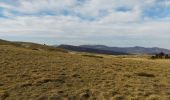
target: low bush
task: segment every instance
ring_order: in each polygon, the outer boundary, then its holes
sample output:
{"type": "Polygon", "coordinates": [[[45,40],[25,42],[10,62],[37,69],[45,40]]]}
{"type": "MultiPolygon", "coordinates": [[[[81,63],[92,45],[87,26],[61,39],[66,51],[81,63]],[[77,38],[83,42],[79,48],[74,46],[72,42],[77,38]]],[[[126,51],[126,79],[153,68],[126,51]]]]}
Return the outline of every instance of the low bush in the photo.
{"type": "Polygon", "coordinates": [[[146,77],[155,77],[155,75],[153,74],[142,72],[138,73],[136,73],[136,75],[146,77]]]}
{"type": "Polygon", "coordinates": [[[82,56],[89,57],[100,58],[104,58],[102,56],[90,55],[84,54],[86,55],[82,55],[82,56]]]}

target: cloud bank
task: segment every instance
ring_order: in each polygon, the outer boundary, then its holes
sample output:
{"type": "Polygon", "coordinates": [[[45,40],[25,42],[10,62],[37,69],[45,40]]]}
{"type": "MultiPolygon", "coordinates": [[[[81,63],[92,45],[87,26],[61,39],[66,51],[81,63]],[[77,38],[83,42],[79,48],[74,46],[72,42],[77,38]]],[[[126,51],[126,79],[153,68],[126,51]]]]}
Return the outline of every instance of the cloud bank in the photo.
{"type": "Polygon", "coordinates": [[[170,0],[107,0],[15,0],[15,2],[12,0],[0,0],[0,37],[7,39],[16,40],[21,40],[52,44],[61,43],[72,44],[76,45],[83,44],[103,44],[113,46],[133,46],[137,45],[142,46],[147,46],[151,47],[156,46],[170,48],[169,42],[170,36],[170,0]]]}

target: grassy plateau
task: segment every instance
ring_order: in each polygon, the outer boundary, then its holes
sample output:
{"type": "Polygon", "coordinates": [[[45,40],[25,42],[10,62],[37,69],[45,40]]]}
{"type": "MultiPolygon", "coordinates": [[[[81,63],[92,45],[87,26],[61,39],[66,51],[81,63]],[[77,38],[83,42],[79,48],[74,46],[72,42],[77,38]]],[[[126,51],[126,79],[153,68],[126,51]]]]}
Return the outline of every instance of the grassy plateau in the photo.
{"type": "Polygon", "coordinates": [[[67,52],[64,50],[44,49],[45,47],[40,49],[34,48],[28,48],[14,45],[10,44],[3,43],[0,47],[0,100],[170,100],[170,60],[153,60],[146,56],[139,56],[135,57],[131,56],[114,56],[100,55],[81,53],[77,53],[67,52]]]}

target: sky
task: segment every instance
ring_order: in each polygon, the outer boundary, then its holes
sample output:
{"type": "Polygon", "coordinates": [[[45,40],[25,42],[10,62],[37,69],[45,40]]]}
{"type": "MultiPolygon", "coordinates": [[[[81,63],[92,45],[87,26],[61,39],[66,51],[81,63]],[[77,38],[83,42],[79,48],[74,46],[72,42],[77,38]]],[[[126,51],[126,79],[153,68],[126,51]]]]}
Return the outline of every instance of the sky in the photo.
{"type": "Polygon", "coordinates": [[[44,44],[69,44],[73,45],[92,44],[98,44],[112,46],[126,47],[133,46],[156,47],[161,47],[170,49],[170,0],[0,0],[0,38],[3,39],[15,41],[20,41],[35,42],[44,44]]]}

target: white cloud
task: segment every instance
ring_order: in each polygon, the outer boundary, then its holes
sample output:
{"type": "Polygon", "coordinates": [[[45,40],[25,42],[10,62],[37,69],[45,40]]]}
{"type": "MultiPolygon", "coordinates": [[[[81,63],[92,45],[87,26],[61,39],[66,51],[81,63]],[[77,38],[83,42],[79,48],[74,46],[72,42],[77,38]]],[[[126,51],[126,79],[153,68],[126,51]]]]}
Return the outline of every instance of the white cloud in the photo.
{"type": "Polygon", "coordinates": [[[110,13],[107,17],[106,15],[103,19],[101,19],[99,23],[118,23],[122,22],[120,23],[125,22],[134,22],[139,21],[141,17],[141,13],[140,9],[136,8],[132,9],[134,10],[123,12],[119,12],[115,11],[110,13]]]}
{"type": "MultiPolygon", "coordinates": [[[[109,38],[114,37],[119,37],[120,39],[126,37],[128,41],[132,41],[129,39],[136,39],[142,38],[141,42],[147,40],[152,42],[158,40],[160,37],[160,40],[170,38],[169,30],[170,22],[170,17],[162,18],[159,19],[161,20],[153,19],[149,16],[143,16],[144,9],[148,8],[156,3],[157,0],[146,0],[148,1],[139,0],[87,0],[84,2],[79,2],[79,3],[75,0],[16,0],[19,1],[15,4],[11,4],[3,2],[0,2],[0,7],[4,9],[0,13],[9,18],[0,18],[0,36],[24,36],[33,37],[56,38],[62,41],[72,41],[79,40],[80,42],[78,43],[85,43],[89,42],[93,43],[102,41],[95,39],[97,38],[104,39],[106,43],[111,43],[107,41],[112,41],[117,42],[109,38]],[[124,7],[130,9],[126,11],[119,11],[116,9],[120,7],[124,7]],[[48,14],[40,15],[38,14],[42,12],[53,13],[55,15],[49,15],[48,14]],[[68,10],[70,14],[66,14],[60,13],[64,10],[68,10]],[[86,17],[94,18],[94,20],[90,20],[86,17]],[[90,39],[87,42],[86,39],[90,39]],[[83,42],[80,41],[82,39],[83,42]]],[[[165,46],[168,47],[168,45],[165,46]]]]}

